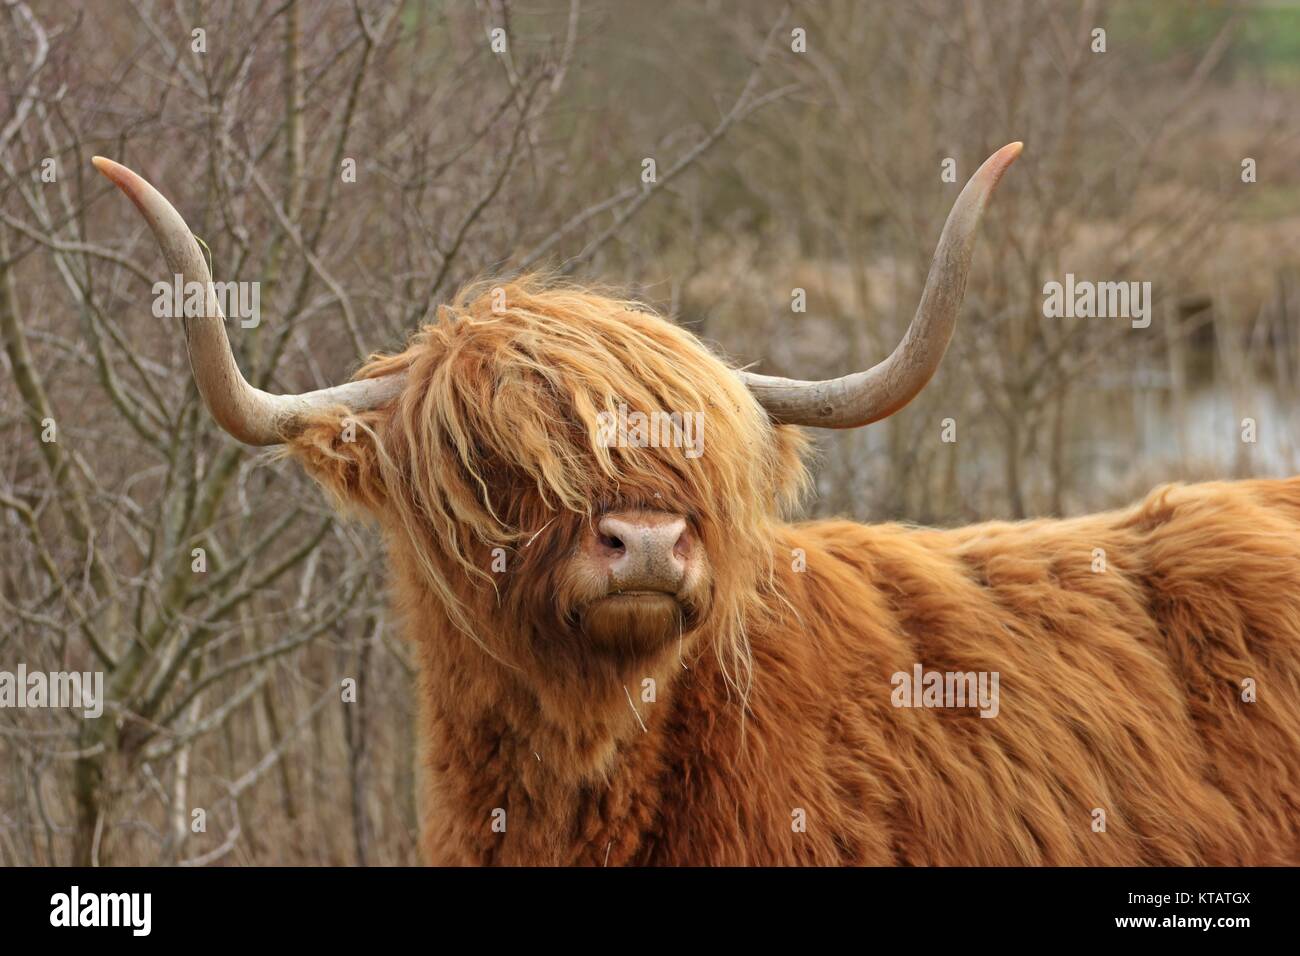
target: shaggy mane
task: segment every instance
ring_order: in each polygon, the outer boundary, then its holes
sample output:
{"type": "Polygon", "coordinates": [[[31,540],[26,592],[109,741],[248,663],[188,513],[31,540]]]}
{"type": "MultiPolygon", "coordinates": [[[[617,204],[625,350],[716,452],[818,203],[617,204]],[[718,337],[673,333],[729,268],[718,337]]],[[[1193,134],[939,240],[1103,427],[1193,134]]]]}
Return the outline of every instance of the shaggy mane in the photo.
{"type": "Polygon", "coordinates": [[[364,502],[407,537],[423,578],[457,626],[497,658],[521,667],[526,648],[484,628],[489,604],[504,604],[500,576],[491,572],[493,554],[506,553],[513,580],[546,580],[545,558],[564,554],[576,525],[555,519],[565,516],[588,522],[608,507],[648,507],[685,514],[697,529],[708,554],[727,556],[714,564],[714,620],[708,636],[731,682],[745,695],[752,675],[745,625],[773,613],[773,591],[753,588],[754,580],[770,582],[773,527],[806,489],[805,440],[797,429],[774,427],[732,370],[694,337],[639,303],[535,275],[504,283],[480,282],[467,288],[416,333],[402,354],[373,356],[356,377],[373,378],[404,370],[409,378],[395,409],[358,416],[355,431],[362,455],[340,437],[350,419],[345,411],[316,422],[289,449],[346,502],[364,502]],[[679,449],[602,446],[599,413],[618,414],[620,404],[640,412],[704,413],[704,454],[690,459],[679,449]]]}

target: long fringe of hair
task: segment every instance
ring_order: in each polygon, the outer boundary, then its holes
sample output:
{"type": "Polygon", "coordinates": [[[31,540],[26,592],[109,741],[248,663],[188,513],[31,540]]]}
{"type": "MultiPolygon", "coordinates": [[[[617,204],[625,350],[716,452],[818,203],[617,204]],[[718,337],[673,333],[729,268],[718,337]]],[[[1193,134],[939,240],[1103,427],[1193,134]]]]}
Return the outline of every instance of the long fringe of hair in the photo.
{"type": "MultiPolygon", "coordinates": [[[[805,439],[797,429],[774,427],[733,371],[691,335],[639,303],[532,275],[504,283],[479,282],[465,289],[397,355],[373,357],[357,375],[363,379],[405,370],[408,385],[393,406],[356,417],[357,441],[340,442],[338,418],[316,423],[294,442],[291,451],[345,502],[366,506],[408,539],[421,577],[443,606],[451,622],[495,656],[518,663],[520,649],[500,640],[505,622],[491,559],[498,548],[516,557],[517,573],[548,574],[526,552],[543,538],[556,547],[536,547],[534,554],[562,555],[566,535],[608,507],[650,507],[684,514],[698,530],[714,574],[709,635],[726,678],[745,698],[753,672],[745,625],[781,606],[771,587],[776,522],[806,489],[805,439]],[[633,447],[601,441],[601,412],[617,416],[621,408],[644,412],[703,413],[703,454],[691,459],[682,448],[633,447]]],[[[546,609],[528,611],[537,620],[546,609]]]]}

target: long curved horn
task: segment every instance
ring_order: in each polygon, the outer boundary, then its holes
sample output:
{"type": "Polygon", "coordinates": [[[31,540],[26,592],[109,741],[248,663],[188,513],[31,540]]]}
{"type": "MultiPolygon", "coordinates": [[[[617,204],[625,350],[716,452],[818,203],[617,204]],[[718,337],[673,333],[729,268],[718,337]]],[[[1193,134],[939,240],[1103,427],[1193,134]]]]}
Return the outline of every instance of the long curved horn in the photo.
{"type": "Polygon", "coordinates": [[[193,235],[177,210],[149,183],[129,169],[103,157],[93,157],[95,167],[122,190],[138,208],[157,239],[169,268],[186,283],[199,282],[206,291],[204,316],[184,316],[183,324],[191,367],[203,401],[219,425],[237,440],[255,446],[280,444],[296,436],[312,413],[343,405],[356,413],[384,404],[400,393],[404,377],[400,374],[356,381],[300,394],[273,395],[250,385],[243,377],[233,357],[208,265],[193,235]]]}
{"type": "Polygon", "coordinates": [[[1003,147],[986,160],[964,187],[946,220],[916,313],[902,340],[888,357],[870,369],[823,381],[803,381],[743,372],[738,374],[776,423],[833,428],[853,428],[881,420],[904,406],[921,391],[936,371],[950,341],[963,297],[980,217],[1001,176],[1022,151],[1021,141],[1003,147]]]}

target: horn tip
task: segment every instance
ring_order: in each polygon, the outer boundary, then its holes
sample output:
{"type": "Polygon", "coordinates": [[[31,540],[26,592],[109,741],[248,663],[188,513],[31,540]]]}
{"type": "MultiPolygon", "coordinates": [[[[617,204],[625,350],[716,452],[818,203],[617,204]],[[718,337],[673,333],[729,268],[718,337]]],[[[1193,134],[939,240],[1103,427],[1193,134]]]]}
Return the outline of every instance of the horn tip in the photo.
{"type": "Polygon", "coordinates": [[[996,187],[1005,172],[1021,154],[1024,145],[1022,141],[1015,141],[1004,146],[989,157],[976,173],[975,179],[982,182],[984,188],[989,191],[996,187]]]}
{"type": "Polygon", "coordinates": [[[150,197],[155,192],[145,180],[124,165],[102,156],[94,156],[91,161],[95,168],[121,190],[152,223],[155,212],[150,209],[150,197]]]}
{"type": "Polygon", "coordinates": [[[128,168],[112,160],[102,156],[94,156],[91,160],[93,167],[115,184],[125,190],[135,176],[128,168]]]}
{"type": "Polygon", "coordinates": [[[1021,155],[1024,145],[1023,141],[1016,141],[1006,145],[1000,149],[991,157],[999,167],[1004,169],[1017,159],[1021,155]]]}
{"type": "Polygon", "coordinates": [[[101,173],[111,178],[116,171],[125,168],[112,160],[105,157],[96,155],[92,157],[91,162],[94,167],[101,173]]]}

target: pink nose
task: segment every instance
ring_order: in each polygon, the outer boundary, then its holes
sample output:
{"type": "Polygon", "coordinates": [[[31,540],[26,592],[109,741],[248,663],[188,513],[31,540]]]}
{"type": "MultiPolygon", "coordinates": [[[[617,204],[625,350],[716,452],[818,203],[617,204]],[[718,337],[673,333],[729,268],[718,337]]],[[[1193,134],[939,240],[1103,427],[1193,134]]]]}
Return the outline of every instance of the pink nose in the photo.
{"type": "Polygon", "coordinates": [[[675,594],[682,584],[693,548],[693,543],[684,517],[656,511],[636,511],[606,514],[597,523],[596,555],[610,574],[610,591],[655,591],[675,594]]]}

